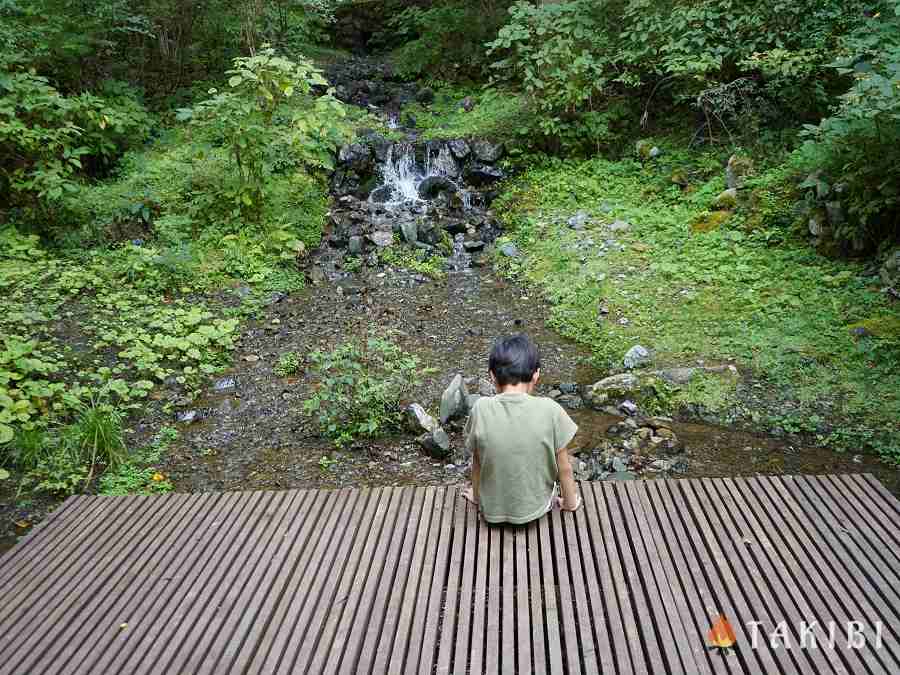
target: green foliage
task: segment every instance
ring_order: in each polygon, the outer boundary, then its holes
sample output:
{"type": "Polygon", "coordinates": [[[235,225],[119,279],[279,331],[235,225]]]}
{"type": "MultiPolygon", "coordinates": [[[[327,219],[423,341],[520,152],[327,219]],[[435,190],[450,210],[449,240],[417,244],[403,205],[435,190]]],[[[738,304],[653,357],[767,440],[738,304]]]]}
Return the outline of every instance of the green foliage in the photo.
{"type": "Polygon", "coordinates": [[[306,58],[295,62],[276,55],[274,49],[268,48],[253,56],[236,58],[232,69],[227,71],[229,90],[220,93],[215,89],[209,90],[213,97],[196,105],[193,109],[179,110],[179,119],[189,120],[210,137],[222,137],[237,171],[238,183],[222,195],[233,209],[233,215],[239,215],[249,222],[260,224],[264,212],[269,176],[273,170],[271,156],[285,152],[284,144],[297,155],[301,161],[315,167],[331,167],[333,152],[340,141],[342,129],[334,120],[343,114],[343,107],[329,94],[312,98],[313,87],[327,84],[319,71],[306,58]],[[308,104],[294,113],[290,134],[286,135],[276,122],[275,116],[295,94],[309,99],[308,104]]]}
{"type": "Polygon", "coordinates": [[[387,339],[371,336],[364,340],[344,342],[330,352],[314,351],[308,357],[314,374],[320,379],[315,393],[303,403],[304,412],[313,417],[324,435],[340,446],[361,437],[375,437],[398,428],[402,420],[401,397],[417,382],[419,363],[416,357],[405,352],[396,344],[387,339]]]}
{"type": "Polygon", "coordinates": [[[276,364],[273,369],[274,373],[280,377],[288,377],[296,374],[302,369],[302,358],[300,354],[296,352],[286,352],[280,356],[276,364]]]}
{"type": "Polygon", "coordinates": [[[732,383],[700,380],[667,399],[673,409],[686,403],[700,403],[723,421],[765,425],[777,414],[798,422],[815,414],[823,421],[814,430],[825,440],[834,432],[836,445],[851,437],[869,440],[867,449],[884,453],[896,452],[900,405],[897,384],[900,343],[897,311],[863,264],[830,260],[810,250],[805,240],[793,237],[790,227],[795,199],[790,192],[791,167],[763,169],[748,184],[747,195],[730,220],[712,232],[692,233],[690,225],[723,187],[720,157],[710,174],[702,157],[690,164],[680,150],[668,146],[663,156],[673,163],[640,164],[630,160],[553,161],[533,167],[511,182],[494,205],[523,255],[515,259],[497,256],[496,265],[504,273],[536,286],[552,304],[550,324],[562,333],[592,347],[598,367],[617,368],[625,351],[637,341],[651,349],[659,366],[732,362],[754,382],[751,405],[745,404],[746,388],[735,390],[732,383]],[[594,217],[586,230],[577,233],[566,226],[566,219],[577,210],[588,210],[594,217]],[[686,192],[670,182],[671,165],[683,166],[693,189],[686,192]],[[632,223],[628,230],[612,232],[606,227],[618,218],[632,223]]]}
{"type": "Polygon", "coordinates": [[[805,127],[806,145],[799,154],[808,169],[824,170],[824,175],[817,180],[804,182],[800,187],[807,188],[812,201],[833,201],[845,204],[849,217],[843,221],[831,223],[834,239],[851,244],[857,251],[898,240],[897,220],[900,216],[900,168],[895,160],[895,150],[900,140],[900,4],[894,3],[894,8],[882,16],[872,18],[848,39],[843,55],[830,65],[840,74],[851,79],[852,87],[839,97],[837,109],[818,124],[805,127]]]}
{"type": "Polygon", "coordinates": [[[380,249],[379,258],[382,264],[419,273],[434,279],[441,279],[446,275],[445,268],[446,259],[441,256],[430,254],[426,250],[409,248],[400,244],[380,249]]]}
{"type": "Polygon", "coordinates": [[[391,11],[386,23],[390,33],[388,40],[393,41],[399,39],[405,42],[393,54],[397,70],[404,77],[414,77],[428,75],[449,79],[477,75],[487,62],[481,45],[494,36],[503,19],[504,12],[511,2],[507,0],[488,0],[477,3],[455,0],[431,3],[427,6],[408,6],[399,11],[391,11]]]}
{"type": "Polygon", "coordinates": [[[170,427],[164,427],[150,446],[131,453],[127,459],[115,468],[108,469],[98,480],[98,493],[108,495],[153,494],[171,492],[174,488],[170,480],[155,466],[160,462],[163,453],[177,437],[177,431],[170,427]]]}
{"type": "Polygon", "coordinates": [[[38,214],[46,214],[64,195],[77,190],[76,180],[91,164],[97,169],[109,167],[127,145],[143,138],[148,131],[149,115],[129,96],[118,95],[115,103],[88,93],[65,97],[44,78],[0,58],[0,196],[0,206],[20,206],[38,214]]]}

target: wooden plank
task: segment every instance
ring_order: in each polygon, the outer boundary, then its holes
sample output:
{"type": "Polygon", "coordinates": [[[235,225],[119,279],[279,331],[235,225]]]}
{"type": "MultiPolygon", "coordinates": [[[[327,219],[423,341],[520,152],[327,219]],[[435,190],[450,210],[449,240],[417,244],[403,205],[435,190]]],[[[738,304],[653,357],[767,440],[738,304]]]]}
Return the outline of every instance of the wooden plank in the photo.
{"type": "Polygon", "coordinates": [[[555,513],[522,527],[488,527],[453,488],[234,493],[75,500],[47,523],[45,535],[26,539],[3,564],[9,582],[0,585],[0,611],[7,620],[0,636],[0,673],[253,673],[517,673],[572,672],[729,674],[847,673],[872,675],[900,673],[900,575],[893,564],[900,559],[892,517],[900,517],[896,501],[868,477],[784,477],[580,485],[585,506],[578,513],[555,513]],[[870,629],[882,622],[882,648],[798,649],[802,625],[806,621],[820,644],[828,639],[828,622],[843,628],[854,619],[870,629]],[[730,618],[738,636],[737,647],[719,655],[706,649],[706,630],[719,612],[730,618]],[[781,621],[794,649],[772,648],[768,637],[781,621]],[[78,514],[90,517],[98,536],[86,539],[78,514]],[[52,574],[38,564],[37,550],[47,553],[52,574]],[[748,622],[762,621],[755,647],[748,622]]]}
{"type": "Polygon", "coordinates": [[[501,550],[502,560],[501,569],[502,597],[501,639],[498,649],[501,655],[500,672],[504,675],[514,675],[517,671],[517,665],[516,652],[517,648],[516,631],[516,609],[515,604],[517,579],[516,574],[516,559],[515,538],[520,528],[516,527],[503,528],[501,535],[501,550]]]}
{"type": "Polygon", "coordinates": [[[584,525],[581,521],[584,513],[584,501],[578,512],[561,514],[560,520],[562,527],[562,538],[565,544],[572,590],[576,627],[579,638],[579,657],[585,673],[593,673],[599,670],[598,646],[594,629],[592,608],[588,595],[589,576],[586,570],[586,565],[592,565],[589,554],[584,556],[578,531],[584,525]]]}
{"type": "Polygon", "coordinates": [[[625,509],[626,520],[633,529],[634,546],[641,564],[646,571],[645,578],[649,581],[646,585],[658,624],[662,626],[662,639],[670,672],[697,673],[709,672],[708,664],[701,651],[706,652],[705,647],[696,637],[696,632],[692,630],[692,623],[686,611],[684,596],[675,590],[675,578],[681,572],[672,563],[657,526],[645,507],[647,492],[645,481],[624,484],[630,508],[625,509]]]}
{"type": "Polygon", "coordinates": [[[65,631],[58,634],[52,649],[47,649],[42,655],[42,660],[34,665],[33,671],[49,670],[53,661],[64,663],[73,671],[84,668],[84,662],[91,657],[93,644],[90,638],[99,634],[112,635],[123,622],[122,617],[128,604],[135,596],[152,591],[153,586],[166,574],[167,560],[173,558],[178,547],[159,547],[156,540],[179,541],[179,535],[189,528],[188,522],[202,500],[200,495],[175,495],[171,500],[173,509],[167,512],[163,527],[158,533],[151,530],[142,534],[137,543],[142,544],[140,549],[128,557],[124,556],[116,572],[108,577],[101,587],[86,590],[90,598],[89,602],[84,604],[76,620],[69,620],[65,631]]]}
{"type": "Polygon", "coordinates": [[[304,547],[285,572],[279,593],[273,598],[275,605],[266,607],[266,625],[255,644],[253,653],[245,656],[250,659],[244,670],[255,673],[275,672],[279,665],[288,641],[297,637],[292,634],[293,620],[305,599],[302,589],[310,582],[315,571],[315,561],[330,540],[341,506],[341,493],[337,491],[321,492],[313,507],[317,521],[316,526],[309,536],[304,547]],[[300,602],[294,604],[298,597],[300,602]]]}
{"type": "Polygon", "coordinates": [[[601,672],[629,672],[632,668],[622,616],[612,575],[612,568],[607,555],[602,528],[602,524],[606,519],[605,510],[601,511],[603,503],[598,504],[596,493],[590,483],[582,482],[580,486],[583,501],[582,516],[576,511],[576,518],[582,522],[584,531],[582,556],[586,563],[586,572],[593,611],[593,623],[597,638],[598,647],[602,647],[601,654],[601,672]]]}
{"type": "MultiPolygon", "coordinates": [[[[143,546],[146,540],[140,537],[142,518],[152,518],[160,512],[164,515],[175,508],[175,502],[151,503],[143,512],[138,505],[120,501],[106,503],[111,509],[110,516],[115,525],[106,532],[100,530],[96,549],[82,549],[77,557],[66,557],[63,551],[55,562],[59,565],[65,565],[65,574],[40,575],[40,586],[27,585],[31,592],[25,596],[20,588],[12,596],[16,611],[9,614],[2,623],[5,633],[14,622],[16,633],[24,637],[11,652],[9,662],[4,666],[11,668],[11,672],[28,672],[34,670],[36,661],[46,656],[46,652],[36,647],[50,629],[56,638],[76,621],[85,604],[89,604],[110,577],[114,577],[122,562],[143,546]]],[[[44,666],[50,670],[56,666],[44,666]]]]}
{"type": "MultiPolygon", "coordinates": [[[[752,581],[754,590],[762,603],[767,604],[776,619],[786,620],[789,629],[799,641],[800,622],[810,616],[808,605],[798,601],[801,593],[791,593],[782,580],[782,576],[786,571],[783,566],[777,568],[772,565],[760,540],[766,533],[760,528],[753,528],[746,520],[753,512],[745,512],[735,506],[733,499],[726,491],[721,491],[706,478],[695,483],[696,492],[704,502],[706,511],[714,530],[718,531],[723,548],[735,567],[741,567],[752,581]]],[[[795,659],[798,673],[812,669],[816,673],[841,673],[843,668],[837,656],[828,650],[790,650],[795,659]]]]}
{"type": "Polygon", "coordinates": [[[641,581],[628,545],[627,536],[621,516],[617,493],[613,484],[602,484],[595,486],[597,503],[602,505],[603,538],[607,547],[607,558],[612,563],[614,582],[626,632],[626,641],[630,650],[633,668],[635,673],[661,672],[662,660],[658,652],[650,653],[646,650],[644,632],[653,630],[651,620],[643,599],[633,586],[641,581]]]}
{"type": "MultiPolygon", "coordinates": [[[[841,623],[846,626],[848,621],[861,621],[871,626],[877,621],[891,621],[894,609],[885,599],[884,593],[893,593],[893,589],[885,587],[878,589],[867,575],[872,573],[873,569],[852,546],[848,546],[848,538],[842,533],[839,537],[834,528],[841,525],[819,511],[818,505],[806,503],[801,497],[804,491],[802,478],[792,479],[794,491],[788,491],[783,481],[769,482],[782,502],[795,513],[802,514],[802,521],[808,523],[814,533],[813,543],[818,546],[826,565],[834,565],[840,572],[844,592],[852,596],[859,592],[866,600],[862,605],[862,613],[849,612],[841,623]]],[[[853,660],[857,657],[863,658],[872,672],[900,672],[900,659],[890,650],[873,650],[869,649],[849,650],[846,658],[853,660]],[[876,668],[876,661],[881,661],[884,671],[876,668]]]]}
{"type": "Polygon", "coordinates": [[[261,650],[263,636],[272,625],[281,605],[284,592],[294,575],[301,569],[305,555],[313,548],[313,544],[324,520],[329,493],[313,490],[305,492],[306,498],[298,504],[294,517],[283,536],[288,548],[281,547],[269,571],[260,582],[260,588],[266,590],[254,598],[253,604],[242,612],[234,632],[241,640],[232,640],[227,644],[221,659],[222,663],[228,665],[217,670],[213,664],[211,672],[244,672],[249,669],[249,665],[261,650]]]}
{"type": "Polygon", "coordinates": [[[486,633],[485,644],[485,673],[499,673],[502,654],[501,631],[501,624],[502,614],[501,599],[506,580],[501,575],[502,556],[501,543],[505,528],[492,525],[489,529],[489,553],[487,585],[486,633]]]}
{"type": "Polygon", "coordinates": [[[394,495],[392,491],[382,489],[375,492],[374,513],[372,517],[372,528],[367,534],[352,583],[342,586],[338,593],[341,599],[340,614],[335,625],[331,646],[328,652],[317,655],[316,664],[325,663],[314,672],[331,673],[339,672],[340,665],[353,641],[353,628],[356,622],[360,603],[360,598],[366,583],[373,557],[381,539],[390,533],[386,530],[387,516],[394,495]]]}
{"type": "Polygon", "coordinates": [[[582,675],[581,642],[574,609],[573,585],[569,568],[568,551],[563,535],[563,518],[569,518],[570,514],[563,514],[559,509],[554,509],[543,520],[549,520],[550,544],[552,551],[555,583],[560,621],[560,652],[565,672],[575,675],[582,675]]]}
{"type": "Polygon", "coordinates": [[[273,608],[284,585],[283,578],[286,568],[290,569],[292,553],[303,549],[313,524],[317,522],[318,510],[314,506],[321,493],[317,491],[290,491],[291,501],[288,513],[262,555],[265,567],[246,588],[243,594],[240,609],[229,614],[221,630],[223,638],[223,647],[214,659],[208,659],[197,666],[197,675],[207,675],[224,672],[239,671],[238,663],[243,663],[241,656],[244,651],[254,649],[271,613],[268,609],[273,608]]]}
{"type": "Polygon", "coordinates": [[[292,494],[284,492],[269,493],[270,499],[261,501],[258,519],[246,538],[236,539],[220,562],[213,562],[215,571],[207,582],[209,591],[199,594],[203,601],[196,602],[182,618],[184,628],[178,631],[181,643],[178,647],[170,650],[171,657],[164,666],[161,658],[160,665],[162,672],[196,672],[202,664],[217,660],[226,643],[223,627],[228,618],[240,612],[246,603],[237,604],[255,576],[261,576],[263,572],[257,572],[258,567],[267,561],[262,556],[274,538],[292,506],[292,494]]]}
{"type": "Polygon", "coordinates": [[[347,490],[343,509],[333,529],[333,534],[321,558],[311,564],[317,572],[312,583],[305,586],[301,592],[306,596],[302,611],[297,614],[294,625],[290,632],[295,636],[287,644],[280,669],[284,672],[295,672],[307,670],[317,648],[328,615],[335,609],[335,597],[350,557],[350,551],[369,506],[369,493],[356,490],[347,490]]]}
{"type": "MultiPolygon", "coordinates": [[[[776,498],[769,479],[765,478],[746,479],[738,478],[729,480],[746,501],[756,505],[755,513],[773,541],[777,553],[799,581],[794,587],[806,594],[815,611],[810,620],[818,620],[824,627],[830,619],[841,622],[863,615],[855,599],[844,592],[842,580],[835,576],[816,549],[806,520],[798,521],[792,508],[776,498]]],[[[882,667],[874,663],[874,671],[868,668],[858,672],[884,672],[882,667]]],[[[762,633],[764,643],[775,627],[767,627],[762,633]]],[[[840,658],[847,664],[847,654],[839,653],[840,658]]],[[[872,656],[862,655],[867,661],[872,656]]]]}
{"type": "MultiPolygon", "coordinates": [[[[417,598],[415,593],[407,597],[407,588],[412,584],[415,589],[416,580],[410,573],[411,562],[418,546],[418,527],[423,517],[425,491],[407,488],[403,491],[409,495],[411,502],[408,515],[405,519],[405,530],[402,536],[396,533],[393,538],[398,542],[392,563],[385,572],[386,583],[382,582],[383,588],[389,585],[381,626],[372,638],[378,640],[378,648],[371,668],[372,672],[390,672],[389,663],[396,642],[405,642],[405,635],[398,635],[399,616],[405,600],[410,606],[415,603],[417,598]]],[[[405,647],[400,650],[399,662],[402,663],[405,647]]],[[[364,669],[370,665],[364,661],[360,665],[364,669]]],[[[399,664],[394,671],[399,670],[399,664]]]]}
{"type": "Polygon", "coordinates": [[[431,577],[424,572],[429,551],[434,551],[429,547],[432,523],[440,516],[441,495],[436,488],[427,488],[418,492],[422,500],[417,510],[416,530],[404,551],[404,555],[396,576],[405,580],[403,592],[396,602],[398,603],[395,636],[389,657],[375,664],[374,672],[402,672],[406,662],[408,652],[412,649],[418,654],[418,647],[414,647],[411,638],[415,628],[412,621],[418,606],[427,605],[429,597],[427,584],[431,577]]]}
{"type": "Polygon", "coordinates": [[[547,654],[546,666],[551,673],[563,672],[561,624],[557,593],[557,587],[553,557],[553,542],[550,530],[550,518],[542,517],[537,522],[538,541],[537,545],[540,564],[540,576],[532,581],[540,591],[543,602],[543,614],[547,654]]]}
{"type": "MultiPolygon", "coordinates": [[[[751,642],[742,622],[735,620],[739,617],[751,617],[755,619],[766,619],[752,614],[739,596],[735,601],[729,591],[738,585],[733,576],[727,573],[723,558],[715,548],[707,545],[704,535],[705,531],[692,516],[691,508],[681,484],[686,481],[662,482],[660,488],[668,514],[680,529],[685,545],[690,548],[684,553],[696,561],[691,567],[700,573],[694,578],[702,597],[709,599],[705,606],[707,616],[703,634],[720,615],[729,618],[740,644],[745,645],[751,642]]],[[[767,650],[751,650],[737,652],[733,657],[741,663],[729,663],[729,653],[723,654],[726,667],[742,672],[773,673],[779,672],[767,650]]],[[[775,627],[770,621],[764,622],[760,630],[770,631],[775,627]]],[[[714,658],[713,665],[723,665],[714,658]]]]}
{"type": "Polygon", "coordinates": [[[530,606],[530,621],[532,632],[532,646],[534,673],[548,673],[550,660],[546,643],[546,614],[544,610],[543,590],[543,577],[541,567],[541,545],[539,537],[539,523],[532,523],[526,526],[527,540],[528,574],[528,583],[530,606]]]}
{"type": "Polygon", "coordinates": [[[653,480],[641,482],[639,489],[639,496],[647,529],[655,544],[656,552],[664,569],[669,573],[669,586],[683,630],[683,649],[691,651],[696,672],[703,674],[741,672],[735,659],[712,659],[712,653],[706,643],[706,634],[710,617],[717,609],[705,582],[700,564],[694,555],[689,539],[677,518],[673,518],[664,502],[665,498],[660,489],[665,481],[653,480]]]}
{"type": "Polygon", "coordinates": [[[349,633],[354,639],[348,640],[338,668],[344,672],[357,671],[364,649],[370,654],[373,646],[377,641],[368,641],[361,637],[369,633],[376,603],[382,602],[384,597],[381,582],[391,546],[395,541],[393,534],[404,510],[408,508],[406,494],[401,488],[388,488],[391,498],[386,512],[384,526],[387,533],[391,532],[392,536],[381,537],[371,558],[365,582],[360,590],[358,609],[353,626],[349,633]]]}
{"type": "Polygon", "coordinates": [[[422,590],[428,592],[427,601],[417,603],[410,636],[410,653],[406,661],[406,674],[412,675],[430,667],[436,661],[437,641],[442,618],[446,618],[444,612],[444,592],[453,593],[450,586],[458,583],[459,575],[450,574],[450,557],[453,544],[461,550],[461,533],[454,529],[454,514],[459,510],[457,502],[463,501],[455,488],[439,488],[435,503],[441,503],[440,510],[434,510],[432,525],[426,545],[428,555],[422,574],[422,590]]]}
{"type": "MultiPolygon", "coordinates": [[[[468,657],[469,661],[468,672],[474,675],[484,673],[484,653],[486,637],[486,619],[489,566],[489,540],[491,528],[483,518],[479,518],[477,526],[476,547],[474,554],[475,563],[474,576],[474,589],[470,600],[472,609],[471,630],[471,637],[468,648],[468,657]]],[[[457,661],[453,672],[461,672],[463,668],[462,664],[466,655],[461,655],[458,648],[456,658],[462,657],[462,661],[457,661]]],[[[463,603],[468,599],[463,594],[462,599],[463,603]]],[[[463,605],[461,611],[465,610],[463,605]]]]}
{"type": "Polygon", "coordinates": [[[531,623],[531,609],[529,597],[528,540],[527,526],[514,528],[515,566],[515,578],[516,582],[515,591],[516,639],[515,641],[516,669],[517,675],[532,675],[532,663],[533,637],[531,623]]]}
{"type": "MultiPolygon", "coordinates": [[[[477,508],[461,498],[456,498],[454,506],[453,545],[447,573],[447,585],[442,600],[440,635],[436,658],[435,671],[438,675],[446,675],[451,671],[458,641],[459,625],[463,614],[460,610],[461,603],[460,599],[464,592],[463,577],[467,569],[471,570],[472,566],[467,564],[467,547],[472,547],[474,525],[478,517],[477,508]]],[[[424,661],[419,671],[426,671],[428,664],[424,661]]],[[[471,576],[469,576],[468,591],[471,597],[471,576]]],[[[468,643],[468,631],[464,638],[468,643]]]]}

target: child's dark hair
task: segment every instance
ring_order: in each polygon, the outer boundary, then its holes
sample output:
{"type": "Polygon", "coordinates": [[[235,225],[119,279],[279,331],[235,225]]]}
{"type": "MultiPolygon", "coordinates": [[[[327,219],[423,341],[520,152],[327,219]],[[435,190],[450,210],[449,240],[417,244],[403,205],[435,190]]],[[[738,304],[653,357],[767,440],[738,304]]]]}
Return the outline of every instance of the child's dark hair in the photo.
{"type": "Polygon", "coordinates": [[[525,334],[518,334],[497,339],[491,350],[489,358],[489,369],[495,376],[498,386],[514,385],[523,382],[529,382],[540,367],[540,356],[536,346],[525,334]]]}

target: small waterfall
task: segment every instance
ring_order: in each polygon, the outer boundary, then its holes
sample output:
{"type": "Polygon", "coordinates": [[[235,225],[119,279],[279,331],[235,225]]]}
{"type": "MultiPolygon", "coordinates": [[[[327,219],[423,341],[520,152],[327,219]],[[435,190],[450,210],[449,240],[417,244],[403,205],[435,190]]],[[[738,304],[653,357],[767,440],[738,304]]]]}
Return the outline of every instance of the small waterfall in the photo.
{"type": "Polygon", "coordinates": [[[418,185],[424,177],[417,170],[415,159],[415,149],[411,143],[393,144],[389,149],[384,163],[381,168],[384,185],[390,192],[389,202],[398,203],[419,201],[418,185]]]}
{"type": "Polygon", "coordinates": [[[472,256],[465,249],[463,234],[458,234],[454,237],[452,254],[447,260],[446,264],[449,271],[462,271],[470,268],[472,256]]]}
{"type": "Polygon", "coordinates": [[[438,176],[452,178],[458,177],[459,173],[459,168],[450,151],[448,146],[442,144],[436,156],[430,148],[426,153],[425,170],[426,176],[438,176]]]}

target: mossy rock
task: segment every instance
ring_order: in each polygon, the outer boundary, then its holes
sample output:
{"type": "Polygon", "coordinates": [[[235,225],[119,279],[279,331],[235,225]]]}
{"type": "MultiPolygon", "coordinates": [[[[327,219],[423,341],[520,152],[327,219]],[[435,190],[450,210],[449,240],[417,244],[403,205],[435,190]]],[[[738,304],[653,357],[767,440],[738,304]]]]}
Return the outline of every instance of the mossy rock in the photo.
{"type": "Polygon", "coordinates": [[[736,208],[738,203],[738,194],[736,188],[729,188],[720,193],[714,201],[713,203],[713,207],[718,210],[732,210],[736,208]]]}
{"type": "Polygon", "coordinates": [[[731,218],[733,212],[724,210],[719,210],[702,214],[693,220],[690,227],[692,231],[696,233],[703,233],[717,230],[726,222],[731,218]]]}
{"type": "Polygon", "coordinates": [[[884,339],[895,340],[900,340],[900,316],[890,315],[884,315],[860,321],[847,326],[851,333],[863,336],[872,336],[884,339]]]}

